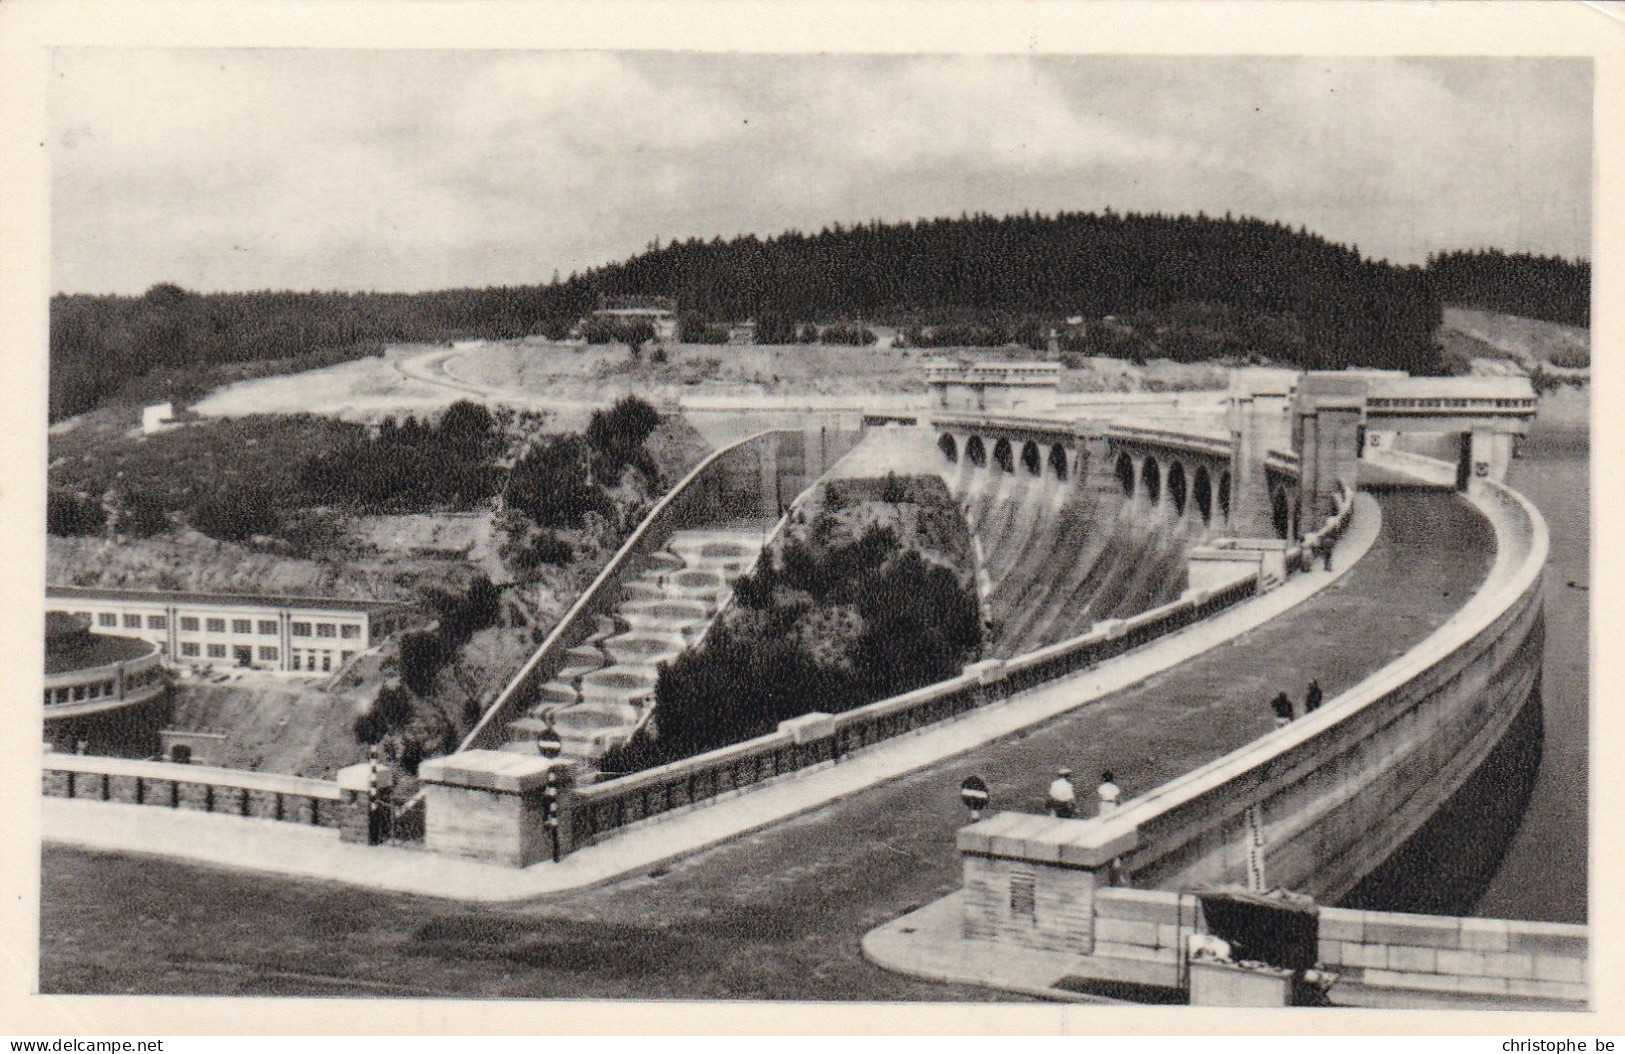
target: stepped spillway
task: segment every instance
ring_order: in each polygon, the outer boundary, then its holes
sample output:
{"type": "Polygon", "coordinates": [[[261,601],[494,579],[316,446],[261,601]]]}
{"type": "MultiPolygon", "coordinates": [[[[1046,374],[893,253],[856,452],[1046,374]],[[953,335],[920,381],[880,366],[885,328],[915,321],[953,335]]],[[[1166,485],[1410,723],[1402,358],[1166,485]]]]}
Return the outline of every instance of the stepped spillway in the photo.
{"type": "Polygon", "coordinates": [[[532,752],[539,734],[551,725],[563,743],[563,755],[590,769],[608,749],[629,739],[651,716],[660,669],[702,638],[730,596],[733,580],[753,567],[762,550],[763,534],[757,530],[721,529],[677,531],[664,549],[649,556],[640,574],[625,583],[612,616],[601,617],[596,631],[581,645],[568,650],[565,668],[538,689],[536,702],[527,715],[509,723],[508,751],[532,752]]]}

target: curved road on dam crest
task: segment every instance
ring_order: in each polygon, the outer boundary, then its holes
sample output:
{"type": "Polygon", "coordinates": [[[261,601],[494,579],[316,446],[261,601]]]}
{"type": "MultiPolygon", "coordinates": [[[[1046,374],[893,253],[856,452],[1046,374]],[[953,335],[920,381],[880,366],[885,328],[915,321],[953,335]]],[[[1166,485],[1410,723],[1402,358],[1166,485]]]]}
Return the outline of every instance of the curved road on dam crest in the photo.
{"type": "Polygon", "coordinates": [[[1183,665],[1019,736],[1000,741],[639,877],[513,907],[486,908],[48,846],[43,864],[41,989],[46,992],[143,992],[249,994],[408,994],[516,997],[981,1000],[1001,998],[992,991],[926,983],[888,973],[863,961],[858,943],[867,930],[959,887],[954,832],[968,820],[956,793],[960,779],[974,771],[989,782],[995,808],[1037,810],[1057,765],[1074,767],[1086,796],[1094,774],[1109,766],[1128,796],[1143,792],[1272,729],[1268,700],[1281,689],[1300,700],[1310,675],[1333,697],[1416,644],[1460,606],[1490,567],[1494,539],[1487,523],[1448,491],[1397,490],[1376,495],[1384,517],[1377,542],[1357,567],[1298,608],[1183,665]]]}

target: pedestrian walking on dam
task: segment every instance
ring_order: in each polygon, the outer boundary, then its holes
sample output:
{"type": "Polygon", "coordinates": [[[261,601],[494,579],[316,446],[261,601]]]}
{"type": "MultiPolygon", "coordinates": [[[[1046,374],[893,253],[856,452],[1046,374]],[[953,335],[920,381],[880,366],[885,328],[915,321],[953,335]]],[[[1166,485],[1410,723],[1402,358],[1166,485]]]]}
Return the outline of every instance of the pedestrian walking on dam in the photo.
{"type": "Polygon", "coordinates": [[[1272,701],[1271,705],[1275,715],[1277,728],[1283,727],[1292,721],[1295,717],[1292,702],[1284,691],[1279,693],[1272,701]]]}
{"type": "Polygon", "coordinates": [[[1112,772],[1108,770],[1102,774],[1101,782],[1097,788],[1097,795],[1099,800],[1097,815],[1103,817],[1113,812],[1119,807],[1121,795],[1121,789],[1116,783],[1112,772]]]}
{"type": "Polygon", "coordinates": [[[1062,818],[1073,818],[1076,814],[1076,792],[1071,780],[1072,770],[1063,767],[1059,770],[1055,779],[1049,786],[1047,808],[1050,815],[1062,818]]]}
{"type": "Polygon", "coordinates": [[[1324,570],[1328,572],[1332,571],[1333,539],[1327,536],[1320,543],[1319,548],[1323,563],[1324,570]]]}
{"type": "Polygon", "coordinates": [[[1316,711],[1323,701],[1323,693],[1317,679],[1312,679],[1307,689],[1304,709],[1306,714],[1316,711]]]}

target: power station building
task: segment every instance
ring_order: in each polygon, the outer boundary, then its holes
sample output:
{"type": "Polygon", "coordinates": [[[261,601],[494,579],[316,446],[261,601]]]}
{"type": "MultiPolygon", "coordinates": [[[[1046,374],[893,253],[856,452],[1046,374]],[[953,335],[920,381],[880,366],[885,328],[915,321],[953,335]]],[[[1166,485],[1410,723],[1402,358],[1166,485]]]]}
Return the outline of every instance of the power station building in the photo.
{"type": "Polygon", "coordinates": [[[230,666],[292,672],[332,672],[404,624],[415,610],[407,604],[317,597],[219,594],[62,586],[47,586],[46,611],[80,616],[93,634],[134,638],[155,645],[162,657],[176,663],[230,666]]]}
{"type": "Polygon", "coordinates": [[[159,647],[150,641],[127,636],[92,633],[87,619],[57,612],[46,613],[43,699],[45,739],[57,750],[74,750],[83,744],[97,753],[150,754],[167,706],[168,683],[159,647]]]}

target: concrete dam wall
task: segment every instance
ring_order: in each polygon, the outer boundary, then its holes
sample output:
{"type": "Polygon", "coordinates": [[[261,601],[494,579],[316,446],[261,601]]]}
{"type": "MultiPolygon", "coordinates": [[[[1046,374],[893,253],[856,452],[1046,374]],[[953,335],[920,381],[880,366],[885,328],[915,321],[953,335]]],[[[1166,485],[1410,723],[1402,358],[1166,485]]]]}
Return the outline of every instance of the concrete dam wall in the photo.
{"type": "MultiPolygon", "coordinates": [[[[1327,904],[1364,898],[1352,894],[1482,775],[1527,770],[1518,757],[1538,748],[1538,684],[1545,638],[1541,586],[1549,545],[1545,523],[1529,501],[1491,480],[1475,481],[1467,497],[1495,529],[1495,561],[1483,583],[1458,611],[1417,646],[1306,716],[1091,821],[1070,821],[1008,813],[961,830],[959,844],[965,866],[966,930],[1027,946],[1101,954],[1092,927],[1096,892],[1114,884],[1173,891],[1233,883],[1298,889],[1327,904]],[[1017,879],[1035,883],[1053,909],[1023,916],[1013,910],[1009,890],[1017,879]]],[[[1471,837],[1492,838],[1486,822],[1471,837]]],[[[1432,873],[1428,881],[1451,881],[1453,876],[1432,873]]]]}
{"type": "MultiPolygon", "coordinates": [[[[956,445],[951,460],[933,429],[901,427],[872,430],[858,449],[836,469],[840,475],[935,474],[944,479],[963,510],[977,544],[984,611],[992,627],[987,656],[1008,659],[1085,633],[1098,621],[1131,616],[1176,599],[1187,586],[1187,551],[1217,531],[1187,501],[1183,488],[1176,505],[1170,487],[1159,484],[1154,493],[1142,481],[1125,488],[1104,440],[1075,440],[1069,447],[987,437],[979,445],[956,445]]],[[[1187,487],[1181,470],[1179,488],[1187,487]]]]}
{"type": "Polygon", "coordinates": [[[1475,503],[1496,526],[1497,560],[1484,586],[1453,619],[1418,648],[1307,719],[1140,799],[1135,848],[1123,860],[1136,885],[1171,889],[1247,879],[1249,843],[1255,834],[1263,846],[1260,860],[1268,883],[1300,889],[1325,902],[1338,902],[1423,826],[1479,769],[1534,704],[1545,636],[1539,585],[1548,547],[1544,521],[1524,499],[1500,485],[1485,483],[1476,491],[1475,503]]]}

